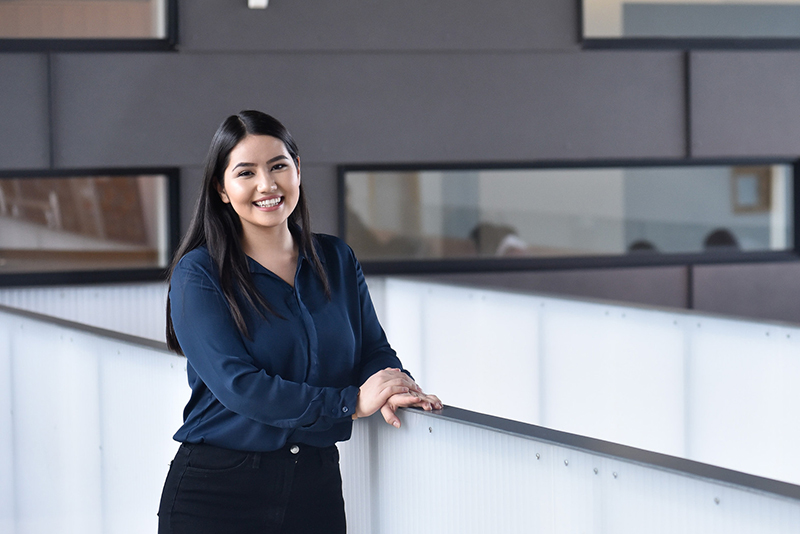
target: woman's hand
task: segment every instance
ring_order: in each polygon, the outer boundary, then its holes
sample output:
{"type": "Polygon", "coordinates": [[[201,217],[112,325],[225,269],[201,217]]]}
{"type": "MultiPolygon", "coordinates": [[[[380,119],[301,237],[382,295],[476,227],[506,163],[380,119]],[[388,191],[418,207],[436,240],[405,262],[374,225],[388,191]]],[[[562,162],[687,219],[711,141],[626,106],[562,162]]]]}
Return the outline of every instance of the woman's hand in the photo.
{"type": "Polygon", "coordinates": [[[440,410],[443,406],[440,400],[435,396],[412,390],[408,393],[394,395],[381,407],[380,411],[386,422],[398,428],[400,427],[400,421],[396,414],[396,408],[414,406],[420,407],[427,411],[440,410]]]}
{"type": "Polygon", "coordinates": [[[417,385],[407,374],[395,368],[387,368],[374,374],[360,387],[356,411],[356,417],[368,417],[380,409],[394,396],[407,394],[411,392],[423,393],[417,385]]]}

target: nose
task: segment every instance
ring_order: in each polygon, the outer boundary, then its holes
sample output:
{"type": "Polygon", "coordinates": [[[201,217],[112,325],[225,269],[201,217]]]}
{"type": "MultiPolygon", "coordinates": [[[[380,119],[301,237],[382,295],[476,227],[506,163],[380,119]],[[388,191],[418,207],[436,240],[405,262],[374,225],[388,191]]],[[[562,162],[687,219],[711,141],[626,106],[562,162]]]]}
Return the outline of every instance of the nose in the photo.
{"type": "Polygon", "coordinates": [[[277,189],[277,184],[273,178],[266,172],[259,181],[258,186],[258,191],[273,191],[277,189]]]}

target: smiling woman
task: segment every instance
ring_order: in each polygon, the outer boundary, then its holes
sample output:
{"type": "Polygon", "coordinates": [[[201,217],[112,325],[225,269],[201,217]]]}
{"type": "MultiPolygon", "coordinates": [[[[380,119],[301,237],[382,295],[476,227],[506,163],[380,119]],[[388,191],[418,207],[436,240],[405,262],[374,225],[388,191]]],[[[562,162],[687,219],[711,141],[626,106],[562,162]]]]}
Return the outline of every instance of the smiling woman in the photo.
{"type": "Polygon", "coordinates": [[[442,408],[439,398],[424,393],[402,366],[377,319],[362,272],[352,250],[336,237],[312,233],[302,187],[297,146],[286,128],[273,117],[256,111],[244,111],[225,120],[216,133],[207,158],[200,200],[189,230],[173,261],[167,310],[167,337],[169,348],[188,357],[187,373],[192,392],[184,413],[184,423],[173,438],[182,443],[165,482],[159,513],[159,533],[268,533],[273,532],[342,533],[346,530],[336,442],[350,438],[353,420],[380,411],[387,423],[400,427],[395,410],[402,406],[419,406],[427,410],[442,408]]]}

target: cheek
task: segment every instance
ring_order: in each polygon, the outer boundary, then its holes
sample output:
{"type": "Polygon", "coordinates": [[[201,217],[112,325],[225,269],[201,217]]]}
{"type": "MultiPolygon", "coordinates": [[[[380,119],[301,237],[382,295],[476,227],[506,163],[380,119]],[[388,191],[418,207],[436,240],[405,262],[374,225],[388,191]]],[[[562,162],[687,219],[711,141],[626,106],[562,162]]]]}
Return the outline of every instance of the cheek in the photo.
{"type": "Polygon", "coordinates": [[[240,182],[230,181],[226,187],[226,192],[229,199],[231,203],[242,202],[244,198],[248,197],[247,193],[240,182]]]}

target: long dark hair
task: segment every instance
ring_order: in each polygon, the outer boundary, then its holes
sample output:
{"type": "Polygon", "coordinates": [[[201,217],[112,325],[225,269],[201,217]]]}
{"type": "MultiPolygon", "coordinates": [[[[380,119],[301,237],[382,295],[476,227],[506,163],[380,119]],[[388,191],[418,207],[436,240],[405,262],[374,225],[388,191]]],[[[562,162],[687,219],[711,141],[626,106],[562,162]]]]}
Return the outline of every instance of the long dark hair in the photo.
{"type": "MultiPolygon", "coordinates": [[[[277,315],[256,289],[248,267],[246,256],[242,248],[240,238],[242,227],[239,217],[230,205],[221,200],[217,186],[223,183],[225,170],[228,166],[230,153],[237,144],[248,135],[267,135],[282,140],[299,172],[300,164],[297,146],[287,129],[274,117],[258,111],[246,110],[225,119],[214,135],[205,163],[202,187],[189,228],[174,256],[168,271],[170,277],[179,260],[190,251],[205,244],[217,268],[222,290],[238,329],[244,335],[249,337],[241,306],[250,306],[263,316],[262,308],[273,315],[277,315]]],[[[323,285],[326,296],[331,297],[328,280],[314,246],[309,214],[301,181],[298,203],[288,220],[289,229],[303,254],[312,264],[323,285]]],[[[172,324],[169,299],[167,299],[166,318],[167,323],[166,334],[168,348],[183,355],[172,324]]]]}

